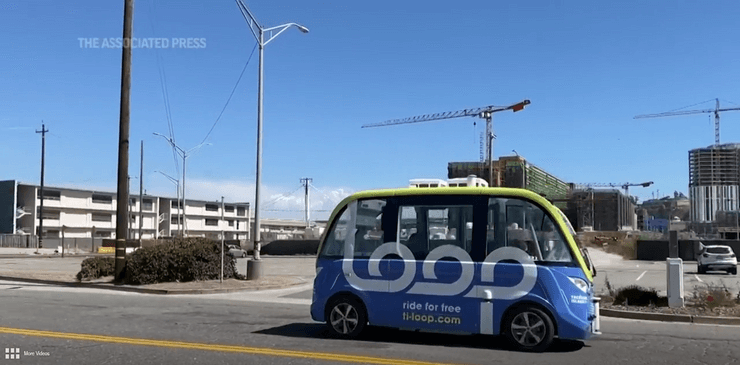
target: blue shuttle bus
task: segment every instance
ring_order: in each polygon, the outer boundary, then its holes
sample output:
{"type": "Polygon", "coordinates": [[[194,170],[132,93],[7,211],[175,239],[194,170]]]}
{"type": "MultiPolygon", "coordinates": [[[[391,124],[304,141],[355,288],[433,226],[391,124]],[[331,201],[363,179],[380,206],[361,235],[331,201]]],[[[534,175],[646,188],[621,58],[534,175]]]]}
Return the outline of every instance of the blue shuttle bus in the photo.
{"type": "Polygon", "coordinates": [[[422,188],[406,188],[359,192],[343,200],[334,210],[319,246],[311,309],[312,319],[326,324],[337,337],[356,338],[368,325],[444,333],[504,335],[516,348],[526,351],[543,351],[550,346],[554,338],[584,340],[599,332],[599,298],[594,296],[593,279],[595,272],[586,251],[579,248],[572,227],[563,213],[543,197],[525,189],[475,187],[454,187],[422,188]]]}

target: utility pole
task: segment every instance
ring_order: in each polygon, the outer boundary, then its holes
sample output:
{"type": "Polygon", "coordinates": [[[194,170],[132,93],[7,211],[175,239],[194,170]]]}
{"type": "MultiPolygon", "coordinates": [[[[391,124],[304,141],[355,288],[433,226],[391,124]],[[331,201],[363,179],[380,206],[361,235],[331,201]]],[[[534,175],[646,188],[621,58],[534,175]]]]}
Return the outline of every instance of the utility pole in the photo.
{"type": "Polygon", "coordinates": [[[125,260],[126,232],[128,197],[129,192],[127,188],[130,120],[131,61],[132,55],[133,22],[134,0],[124,0],[124,13],[122,59],[119,134],[117,185],[116,242],[114,274],[116,282],[122,282],[124,277],[125,260]]]}
{"type": "Polygon", "coordinates": [[[142,139],[141,144],[141,151],[140,174],[139,178],[140,182],[139,207],[139,223],[138,238],[141,246],[142,235],[143,219],[143,215],[142,211],[143,207],[143,173],[144,151],[144,144],[142,139]]]}
{"type": "Polygon", "coordinates": [[[309,203],[309,189],[310,183],[312,180],[312,178],[301,178],[300,180],[303,185],[304,185],[305,189],[305,200],[304,198],[305,206],[305,213],[306,227],[309,227],[310,214],[309,209],[310,204],[309,203]]]}
{"type": "Polygon", "coordinates": [[[221,265],[220,280],[221,284],[223,282],[224,260],[224,239],[225,231],[223,227],[224,219],[224,198],[222,195],[221,200],[221,220],[218,224],[222,227],[221,234],[221,265]]]}
{"type": "Polygon", "coordinates": [[[42,131],[36,131],[36,133],[41,133],[42,137],[41,164],[40,185],[40,189],[39,193],[40,197],[40,210],[39,217],[38,238],[37,242],[36,253],[38,253],[38,249],[44,245],[42,245],[43,239],[43,224],[44,202],[44,177],[45,155],[45,134],[50,131],[46,129],[42,120],[42,131]]]}

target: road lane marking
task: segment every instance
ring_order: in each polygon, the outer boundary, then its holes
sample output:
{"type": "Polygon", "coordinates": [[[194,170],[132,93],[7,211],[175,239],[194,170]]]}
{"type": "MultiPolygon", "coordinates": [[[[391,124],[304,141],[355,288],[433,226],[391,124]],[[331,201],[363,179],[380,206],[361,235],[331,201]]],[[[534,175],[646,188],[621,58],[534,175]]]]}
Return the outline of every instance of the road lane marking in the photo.
{"type": "Polygon", "coordinates": [[[700,282],[702,282],[704,281],[697,276],[699,275],[694,274],[696,275],[694,275],[696,279],[700,282]]]}
{"type": "Polygon", "coordinates": [[[645,275],[647,271],[643,271],[643,273],[635,280],[638,281],[645,275]]]}
{"type": "Polygon", "coordinates": [[[450,365],[450,364],[402,359],[387,358],[322,352],[302,351],[267,348],[188,342],[146,339],[100,335],[83,334],[2,327],[0,327],[0,333],[12,334],[28,336],[99,342],[148,346],[187,349],[251,354],[256,355],[297,358],[312,359],[339,362],[370,364],[383,364],[418,365],[450,365]]]}

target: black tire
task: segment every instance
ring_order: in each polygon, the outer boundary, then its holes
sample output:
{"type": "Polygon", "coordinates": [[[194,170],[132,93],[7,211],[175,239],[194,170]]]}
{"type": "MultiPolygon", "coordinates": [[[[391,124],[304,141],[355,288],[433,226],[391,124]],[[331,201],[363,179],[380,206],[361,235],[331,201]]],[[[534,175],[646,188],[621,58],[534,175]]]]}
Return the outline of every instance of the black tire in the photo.
{"type": "Polygon", "coordinates": [[[531,305],[523,305],[508,313],[504,323],[504,334],[513,346],[519,350],[530,352],[543,352],[552,344],[554,337],[554,326],[551,317],[540,309],[531,305]]]}
{"type": "Polygon", "coordinates": [[[737,268],[732,268],[728,270],[728,273],[732,275],[737,275],[737,268]]]}
{"type": "Polygon", "coordinates": [[[705,274],[706,272],[706,271],[702,265],[698,265],[698,270],[697,270],[699,274],[705,274]]]}
{"type": "Polygon", "coordinates": [[[246,258],[247,255],[246,252],[244,252],[241,257],[244,258],[246,258]]]}
{"type": "Polygon", "coordinates": [[[340,338],[357,338],[362,332],[367,324],[367,313],[365,307],[357,300],[351,297],[340,297],[331,301],[327,307],[326,318],[326,322],[333,335],[340,338]]]}

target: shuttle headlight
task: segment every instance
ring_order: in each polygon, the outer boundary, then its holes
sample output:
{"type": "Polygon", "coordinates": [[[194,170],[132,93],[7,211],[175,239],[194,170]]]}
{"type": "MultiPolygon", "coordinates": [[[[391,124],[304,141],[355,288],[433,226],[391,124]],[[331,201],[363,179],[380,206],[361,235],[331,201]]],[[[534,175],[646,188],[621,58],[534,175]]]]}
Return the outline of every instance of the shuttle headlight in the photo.
{"type": "Polygon", "coordinates": [[[577,287],[585,293],[587,293],[589,287],[587,283],[583,279],[577,278],[569,277],[570,281],[577,287]]]}

